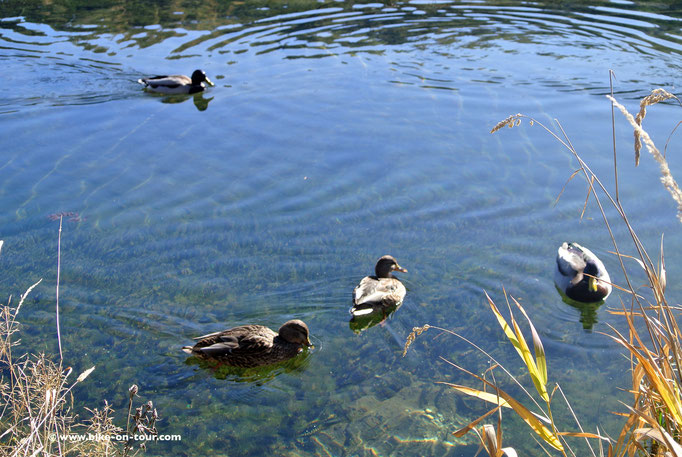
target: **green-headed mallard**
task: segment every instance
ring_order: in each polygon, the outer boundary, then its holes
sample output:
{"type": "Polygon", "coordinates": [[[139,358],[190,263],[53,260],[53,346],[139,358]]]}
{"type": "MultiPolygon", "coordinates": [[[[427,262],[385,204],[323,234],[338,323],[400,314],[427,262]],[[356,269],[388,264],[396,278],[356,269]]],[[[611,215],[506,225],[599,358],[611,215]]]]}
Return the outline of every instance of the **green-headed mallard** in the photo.
{"type": "Polygon", "coordinates": [[[612,290],[610,277],[603,264],[590,250],[574,242],[570,243],[565,242],[559,247],[556,261],[555,282],[558,288],[564,292],[567,297],[577,301],[587,303],[598,302],[607,298],[612,290]]]}
{"type": "Polygon", "coordinates": [[[157,76],[139,79],[138,82],[144,85],[147,90],[154,92],[166,94],[192,94],[204,91],[205,87],[204,82],[213,87],[213,84],[207,77],[204,71],[197,69],[192,74],[191,78],[184,75],[171,75],[157,76]]]}
{"type": "Polygon", "coordinates": [[[397,278],[392,275],[393,270],[405,273],[408,271],[398,264],[395,258],[389,255],[385,255],[378,259],[375,268],[375,276],[365,276],[355,288],[353,294],[353,306],[349,312],[354,316],[359,316],[371,313],[378,309],[382,309],[401,304],[406,293],[405,287],[397,278]]]}
{"type": "Polygon", "coordinates": [[[302,345],[311,346],[308,327],[302,320],[290,320],[281,326],[278,333],[263,325],[244,325],[195,338],[198,342],[193,346],[186,346],[182,348],[184,352],[201,358],[215,360],[224,364],[237,367],[252,367],[271,364],[292,358],[302,351],[302,345]]]}

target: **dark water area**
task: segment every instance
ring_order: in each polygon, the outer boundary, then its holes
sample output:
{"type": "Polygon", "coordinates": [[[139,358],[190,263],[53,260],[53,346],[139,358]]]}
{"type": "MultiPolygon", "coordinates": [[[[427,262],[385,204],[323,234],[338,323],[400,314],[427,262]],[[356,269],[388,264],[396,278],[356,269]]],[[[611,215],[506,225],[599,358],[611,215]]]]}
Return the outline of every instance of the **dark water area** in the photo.
{"type": "MultiPolygon", "coordinates": [[[[569,239],[590,247],[604,262],[615,284],[624,282],[608,233],[592,198],[581,220],[587,189],[580,175],[563,187],[579,163],[536,123],[489,133],[500,120],[521,111],[557,131],[556,118],[582,157],[612,191],[613,173],[609,70],[614,70],[614,95],[634,114],[640,99],[658,86],[677,94],[682,46],[681,13],[675,2],[573,2],[417,1],[374,3],[342,1],[112,2],[0,2],[0,150],[1,292],[15,301],[31,284],[43,278],[20,311],[23,349],[57,353],[54,310],[59,222],[49,216],[66,211],[61,240],[60,314],[65,363],[80,372],[95,364],[96,370],[75,394],[79,404],[97,407],[106,399],[123,415],[129,385],[138,383],[143,400],[153,400],[160,413],[159,433],[182,435],[182,441],[151,443],[147,455],[180,456],[340,455],[473,456],[478,448],[474,436],[457,439],[450,433],[486,411],[484,404],[459,396],[436,381],[475,384],[439,358],[444,357],[479,374],[490,362],[463,342],[433,329],[420,336],[403,359],[403,343],[413,327],[429,324],[453,330],[477,342],[517,375],[522,367],[487,306],[484,290],[503,308],[503,288],[523,303],[546,345],[550,379],[561,384],[586,429],[617,433],[627,368],[618,348],[601,333],[624,323],[607,312],[629,298],[616,290],[602,307],[578,309],[562,301],[552,281],[557,246],[569,239]],[[180,348],[196,336],[249,322],[275,327],[294,317],[308,323],[314,348],[289,362],[266,369],[219,372],[189,361],[180,348]],[[351,290],[382,254],[392,254],[409,272],[400,276],[408,291],[403,305],[382,322],[364,329],[350,323],[351,290]],[[172,98],[145,93],[135,80],[146,75],[190,72],[201,67],[217,85],[196,96],[172,98]]],[[[677,208],[660,183],[657,166],[645,151],[640,167],[634,168],[631,127],[616,112],[620,196],[636,231],[654,257],[664,232],[669,279],[680,275],[677,208]]],[[[650,108],[644,125],[661,150],[680,118],[680,106],[667,102],[650,108]]],[[[538,449],[509,415],[505,443],[527,454],[538,449]]],[[[679,134],[673,134],[666,152],[673,174],[680,169],[679,134]]],[[[608,210],[620,248],[633,254],[625,229],[608,210]]],[[[669,300],[679,295],[679,285],[668,281],[669,300]]],[[[641,284],[646,280],[633,263],[632,277],[641,284]]]]}

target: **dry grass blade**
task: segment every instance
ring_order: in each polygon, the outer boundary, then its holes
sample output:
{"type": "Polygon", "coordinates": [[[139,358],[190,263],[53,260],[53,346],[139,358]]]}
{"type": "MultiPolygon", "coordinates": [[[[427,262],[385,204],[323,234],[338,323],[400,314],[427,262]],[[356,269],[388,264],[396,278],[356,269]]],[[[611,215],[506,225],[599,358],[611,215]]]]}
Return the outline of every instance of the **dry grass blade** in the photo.
{"type": "Polygon", "coordinates": [[[586,211],[589,200],[590,195],[594,192],[594,188],[593,186],[595,181],[595,177],[593,176],[592,176],[588,187],[588,191],[585,200],[583,208],[580,217],[581,222],[583,218],[586,211]]]}
{"type": "Polygon", "coordinates": [[[631,355],[635,357],[645,372],[648,380],[651,385],[659,395],[667,410],[672,416],[676,423],[682,424],[682,407],[679,396],[680,391],[676,385],[670,385],[671,380],[666,379],[654,361],[649,359],[650,355],[646,356],[642,354],[639,350],[619,335],[618,337],[609,335],[615,341],[626,348],[631,355]]]}
{"type": "Polygon", "coordinates": [[[546,375],[544,377],[531,353],[528,345],[524,337],[520,328],[512,315],[512,324],[518,341],[521,345],[521,351],[524,362],[538,393],[542,397],[545,402],[549,402],[549,395],[546,388],[546,375]]]}
{"type": "Polygon", "coordinates": [[[664,429],[656,428],[642,428],[634,430],[633,435],[638,442],[645,440],[653,440],[663,446],[670,451],[674,457],[682,457],[682,448],[664,429]]]}
{"type": "Polygon", "coordinates": [[[667,282],[667,277],[665,265],[665,260],[663,242],[663,235],[661,235],[660,258],[658,278],[659,278],[659,284],[661,288],[661,294],[665,293],[667,282]]]}
{"type": "Polygon", "coordinates": [[[25,293],[21,296],[20,301],[15,311],[13,312],[15,317],[18,313],[25,299],[36,286],[42,282],[42,278],[39,280],[27,289],[25,293]]]}
{"type": "MultiPolygon", "coordinates": [[[[653,90],[651,94],[643,98],[640,102],[640,109],[635,118],[636,124],[641,127],[643,120],[646,115],[647,107],[672,98],[677,99],[677,97],[661,88],[653,90]]],[[[635,166],[638,166],[640,157],[641,145],[640,133],[636,128],[634,132],[635,146],[635,166]]]]}
{"type": "Polygon", "coordinates": [[[76,382],[81,382],[85,380],[95,369],[95,366],[92,366],[92,367],[88,369],[79,375],[76,382]]]}
{"type": "Polygon", "coordinates": [[[500,312],[486,291],[485,295],[490,306],[505,334],[516,350],[524,362],[529,373],[538,392],[545,402],[549,402],[549,396],[546,387],[546,382],[542,382],[545,378],[540,372],[536,363],[531,354],[528,346],[518,325],[512,315],[511,319],[513,327],[513,331],[500,312]]]}
{"type": "Polygon", "coordinates": [[[502,443],[501,424],[499,420],[497,429],[491,424],[486,424],[481,427],[481,431],[475,430],[478,437],[481,443],[481,447],[486,450],[489,456],[494,457],[502,457],[504,454],[508,457],[517,457],[517,454],[514,448],[510,447],[502,448],[502,443]]]}
{"type": "Polygon", "coordinates": [[[612,251],[607,251],[608,253],[619,256],[620,257],[629,259],[633,260],[638,263],[641,268],[645,271],[647,271],[647,268],[644,262],[640,259],[636,257],[621,253],[619,253],[612,251]]]}
{"type": "Polygon", "coordinates": [[[481,440],[484,447],[490,456],[494,456],[495,457],[499,456],[501,451],[498,443],[496,437],[496,432],[494,426],[490,424],[484,424],[483,427],[482,440],[481,440]]]}
{"type": "Polygon", "coordinates": [[[445,382],[436,382],[439,384],[446,385],[464,394],[475,397],[488,402],[496,405],[500,407],[504,407],[511,408],[510,404],[498,395],[483,391],[473,388],[466,386],[445,382]]]}
{"type": "Polygon", "coordinates": [[[679,121],[672,130],[667,140],[666,141],[664,148],[664,156],[666,155],[667,149],[670,141],[672,137],[676,131],[679,126],[682,125],[682,121],[679,121]]]}
{"type": "Polygon", "coordinates": [[[408,350],[411,345],[415,340],[418,335],[420,335],[431,327],[427,324],[421,327],[413,327],[411,332],[406,339],[402,356],[405,357],[408,350]]]}
{"type": "MultiPolygon", "coordinates": [[[[545,442],[556,449],[563,452],[564,448],[561,442],[557,436],[538,419],[537,415],[529,410],[523,405],[501,389],[488,381],[472,373],[460,368],[463,371],[475,377],[494,390],[497,395],[490,396],[494,398],[498,396],[506,402],[526,424],[530,426],[533,431],[545,442]]],[[[472,395],[468,392],[474,391],[478,392],[474,396],[484,399],[479,393],[485,393],[476,389],[468,388],[465,390],[460,390],[460,386],[450,383],[442,382],[441,384],[448,385],[459,391],[468,395],[472,395]]],[[[493,403],[499,404],[496,398],[493,403]]]]}
{"type": "Polygon", "coordinates": [[[505,456],[506,455],[508,457],[518,457],[518,455],[514,448],[510,447],[506,447],[501,449],[505,456]]]}
{"type": "Polygon", "coordinates": [[[658,162],[661,175],[661,181],[672,197],[678,205],[678,219],[682,220],[682,192],[677,184],[670,171],[667,161],[656,147],[648,134],[635,120],[625,107],[619,103],[613,97],[606,95],[612,102],[622,113],[643,141],[654,158],[658,162]]]}
{"type": "Polygon", "coordinates": [[[607,437],[606,437],[596,434],[585,432],[557,432],[557,435],[564,436],[579,437],[586,438],[599,439],[608,442],[611,440],[607,437]]]}
{"type": "Polygon", "coordinates": [[[565,190],[570,181],[579,173],[581,172],[581,169],[576,169],[571,175],[564,184],[561,190],[557,196],[553,204],[553,206],[557,206],[556,205],[559,201],[561,196],[565,190]]]}
{"type": "Polygon", "coordinates": [[[525,310],[516,299],[512,298],[512,300],[525,317],[529,325],[531,331],[533,342],[538,374],[540,381],[544,387],[546,393],[546,387],[548,379],[546,356],[543,344],[536,329],[525,310]]]}
{"type": "Polygon", "coordinates": [[[521,119],[524,116],[520,113],[515,115],[511,115],[494,126],[490,133],[493,133],[501,129],[505,126],[511,128],[520,125],[521,119]]]}
{"type": "Polygon", "coordinates": [[[460,429],[452,433],[452,435],[458,438],[462,437],[468,433],[478,425],[482,420],[498,411],[501,406],[497,406],[483,415],[468,424],[460,429]]]}

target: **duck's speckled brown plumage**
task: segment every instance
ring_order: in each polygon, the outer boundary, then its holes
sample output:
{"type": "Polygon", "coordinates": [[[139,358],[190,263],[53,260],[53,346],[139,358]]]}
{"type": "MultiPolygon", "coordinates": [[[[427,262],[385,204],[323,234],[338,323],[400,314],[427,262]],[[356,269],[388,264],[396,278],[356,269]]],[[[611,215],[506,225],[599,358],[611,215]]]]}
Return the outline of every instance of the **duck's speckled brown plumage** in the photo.
{"type": "Polygon", "coordinates": [[[278,334],[269,328],[261,325],[244,325],[196,338],[198,342],[193,346],[186,346],[182,349],[187,353],[206,359],[218,361],[227,365],[239,367],[252,367],[271,364],[286,360],[295,356],[301,351],[303,345],[310,346],[308,326],[300,320],[290,320],[280,327],[278,334]]]}

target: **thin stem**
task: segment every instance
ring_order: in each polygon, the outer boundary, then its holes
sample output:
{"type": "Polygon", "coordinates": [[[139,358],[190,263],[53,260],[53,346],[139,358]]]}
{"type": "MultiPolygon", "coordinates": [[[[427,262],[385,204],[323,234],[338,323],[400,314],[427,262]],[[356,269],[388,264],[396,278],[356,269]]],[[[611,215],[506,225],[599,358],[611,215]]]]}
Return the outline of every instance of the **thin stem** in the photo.
{"type": "MultiPolygon", "coordinates": [[[[615,121],[615,108],[613,102],[611,104],[612,132],[613,154],[614,169],[615,189],[615,199],[620,206],[619,194],[618,177],[616,146],[615,121]]],[[[610,92],[611,96],[614,97],[613,86],[613,78],[616,76],[612,69],[609,70],[610,92]]]]}
{"type": "Polygon", "coordinates": [[[64,362],[63,361],[63,357],[61,339],[60,329],[59,310],[59,295],[60,273],[60,254],[61,250],[60,247],[61,243],[62,223],[63,217],[64,216],[60,215],[60,221],[58,237],[58,258],[57,273],[56,296],[56,318],[57,334],[59,350],[60,358],[60,363],[64,362]]]}

